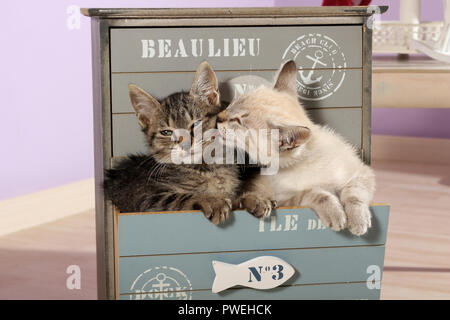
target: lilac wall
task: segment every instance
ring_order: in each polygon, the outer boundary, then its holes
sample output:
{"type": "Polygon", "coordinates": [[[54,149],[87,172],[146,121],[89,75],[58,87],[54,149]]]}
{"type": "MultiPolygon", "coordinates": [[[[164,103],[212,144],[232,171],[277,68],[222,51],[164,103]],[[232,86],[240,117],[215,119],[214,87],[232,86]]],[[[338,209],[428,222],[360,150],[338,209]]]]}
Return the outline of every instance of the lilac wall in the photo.
{"type": "MultiPolygon", "coordinates": [[[[421,20],[426,21],[443,20],[443,4],[442,0],[421,0],[421,20]]],[[[389,10],[380,18],[383,20],[395,20],[399,19],[399,14],[400,0],[372,0],[371,5],[389,5],[389,10]]],[[[320,6],[323,1],[321,0],[275,0],[275,6],[320,6]]]]}
{"type": "MultiPolygon", "coordinates": [[[[62,0],[50,1],[5,1],[1,8],[6,13],[0,21],[2,75],[0,89],[0,102],[2,113],[0,120],[0,149],[2,153],[0,171],[0,200],[52,187],[93,176],[92,112],[90,26],[89,19],[73,13],[70,6],[88,7],[185,7],[188,3],[190,7],[293,6],[321,5],[321,0],[292,1],[278,0],[193,0],[189,1],[99,0],[62,0]]],[[[450,137],[450,132],[426,124],[450,118],[446,109],[437,113],[421,110],[411,112],[374,110],[374,132],[379,133],[450,137]]],[[[439,1],[421,1],[428,3],[424,15],[429,20],[442,18],[442,7],[439,1]]],[[[391,13],[385,17],[398,15],[398,1],[372,1],[376,4],[391,4],[391,13]]]]}
{"type": "MultiPolygon", "coordinates": [[[[187,1],[99,0],[73,0],[39,1],[23,1],[3,1],[2,10],[7,13],[0,20],[0,30],[2,42],[0,53],[1,68],[0,103],[1,107],[0,128],[0,149],[2,153],[0,169],[0,200],[52,187],[93,176],[93,147],[91,69],[90,22],[89,18],[71,13],[70,6],[89,7],[185,7],[187,1]],[[78,29],[76,21],[80,22],[78,29]]],[[[255,1],[233,0],[190,0],[190,7],[251,6],[255,1]]],[[[273,6],[273,0],[258,0],[258,6],[273,6]]]]}

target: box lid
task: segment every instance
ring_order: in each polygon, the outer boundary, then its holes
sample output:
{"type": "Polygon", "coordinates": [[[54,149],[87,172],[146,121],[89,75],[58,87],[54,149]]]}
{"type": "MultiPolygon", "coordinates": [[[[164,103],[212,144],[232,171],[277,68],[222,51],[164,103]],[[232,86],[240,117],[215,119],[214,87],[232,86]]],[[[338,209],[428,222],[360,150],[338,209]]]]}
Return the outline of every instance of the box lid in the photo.
{"type": "Polygon", "coordinates": [[[369,16],[378,11],[380,14],[387,11],[388,6],[326,6],[324,7],[278,7],[236,8],[142,8],[82,8],[81,13],[86,16],[111,19],[112,18],[206,18],[247,17],[269,17],[273,18],[280,17],[288,17],[339,16],[369,16]]]}

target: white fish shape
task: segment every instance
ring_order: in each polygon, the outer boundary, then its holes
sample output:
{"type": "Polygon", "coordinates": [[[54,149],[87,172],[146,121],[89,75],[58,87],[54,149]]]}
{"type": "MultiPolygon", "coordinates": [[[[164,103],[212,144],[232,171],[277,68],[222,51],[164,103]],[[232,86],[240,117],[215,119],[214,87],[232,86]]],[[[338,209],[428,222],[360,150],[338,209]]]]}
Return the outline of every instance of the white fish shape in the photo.
{"type": "Polygon", "coordinates": [[[262,256],[247,261],[237,265],[230,264],[218,261],[211,261],[216,275],[212,288],[212,293],[217,293],[237,285],[239,285],[256,289],[270,289],[281,285],[293,276],[295,272],[295,269],[285,261],[277,257],[271,256],[262,256]]]}

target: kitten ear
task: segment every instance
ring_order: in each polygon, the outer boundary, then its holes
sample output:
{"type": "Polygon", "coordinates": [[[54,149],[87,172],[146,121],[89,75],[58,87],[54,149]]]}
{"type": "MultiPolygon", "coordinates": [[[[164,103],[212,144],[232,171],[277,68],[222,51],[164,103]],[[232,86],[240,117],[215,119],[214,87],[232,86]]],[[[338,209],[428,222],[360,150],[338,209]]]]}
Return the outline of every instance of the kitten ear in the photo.
{"type": "Polygon", "coordinates": [[[297,97],[297,89],[296,85],[297,71],[297,66],[293,60],[289,60],[281,66],[277,74],[275,83],[273,88],[281,92],[286,92],[297,97]]]}
{"type": "Polygon", "coordinates": [[[287,126],[279,128],[279,147],[280,151],[290,150],[303,144],[310,138],[311,132],[309,128],[302,126],[287,126]]]}
{"type": "Polygon", "coordinates": [[[154,115],[156,110],[160,108],[159,102],[150,95],[143,90],[137,86],[133,84],[129,84],[128,89],[131,102],[134,109],[138,118],[138,121],[142,128],[145,129],[149,126],[152,119],[154,115]]]}
{"type": "Polygon", "coordinates": [[[194,97],[194,98],[198,98],[209,106],[216,106],[220,105],[220,101],[218,85],[218,81],[216,76],[213,70],[207,61],[203,61],[198,67],[196,73],[190,92],[190,95],[194,97]]]}

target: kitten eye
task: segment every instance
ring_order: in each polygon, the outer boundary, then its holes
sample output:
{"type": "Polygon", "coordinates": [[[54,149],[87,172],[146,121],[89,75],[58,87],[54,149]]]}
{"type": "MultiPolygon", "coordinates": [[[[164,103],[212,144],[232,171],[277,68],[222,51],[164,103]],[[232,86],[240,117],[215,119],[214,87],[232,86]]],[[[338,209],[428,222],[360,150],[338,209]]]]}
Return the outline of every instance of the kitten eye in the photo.
{"type": "Polygon", "coordinates": [[[174,133],[173,132],[172,130],[163,130],[159,132],[164,136],[170,136],[174,133]]]}
{"type": "Polygon", "coordinates": [[[201,125],[202,120],[198,120],[194,122],[193,126],[195,127],[199,125],[200,123],[201,125]]]}

